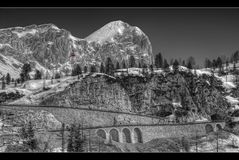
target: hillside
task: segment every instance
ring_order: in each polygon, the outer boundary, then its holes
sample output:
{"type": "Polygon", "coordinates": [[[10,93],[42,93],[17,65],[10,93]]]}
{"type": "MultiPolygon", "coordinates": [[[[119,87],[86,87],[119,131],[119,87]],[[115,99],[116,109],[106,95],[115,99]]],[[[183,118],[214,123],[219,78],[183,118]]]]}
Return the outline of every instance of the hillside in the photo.
{"type": "Polygon", "coordinates": [[[42,89],[42,80],[34,80],[26,82],[25,89],[33,94],[27,94],[21,98],[16,100],[8,101],[8,103],[17,104],[51,105],[81,108],[98,109],[113,111],[118,111],[131,113],[135,113],[143,115],[150,115],[160,117],[163,121],[160,123],[166,123],[171,122],[178,123],[202,121],[223,120],[227,120],[230,112],[236,110],[238,102],[236,94],[237,89],[236,86],[232,80],[233,78],[226,82],[224,77],[214,76],[208,71],[199,70],[191,71],[184,67],[180,67],[179,72],[170,71],[156,70],[155,69],[152,75],[149,70],[147,75],[142,74],[142,69],[138,68],[131,68],[127,70],[130,72],[124,72],[124,69],[119,70],[113,77],[102,73],[84,74],[78,79],[77,77],[70,77],[53,81],[53,85],[49,79],[47,85],[48,90],[44,91],[42,89]]]}

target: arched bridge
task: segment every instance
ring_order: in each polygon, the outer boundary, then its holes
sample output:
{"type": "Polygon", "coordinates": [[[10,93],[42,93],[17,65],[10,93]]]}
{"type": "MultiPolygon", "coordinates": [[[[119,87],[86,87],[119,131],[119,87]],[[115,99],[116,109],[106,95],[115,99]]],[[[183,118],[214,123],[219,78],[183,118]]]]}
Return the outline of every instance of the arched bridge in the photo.
{"type": "Polygon", "coordinates": [[[195,123],[175,124],[143,125],[127,125],[117,126],[99,127],[89,128],[93,134],[102,138],[107,142],[111,140],[115,142],[124,143],[144,143],[157,138],[179,137],[190,136],[200,136],[205,135],[211,132],[220,130],[224,128],[226,122],[220,121],[217,122],[201,122],[195,123]]]}
{"type": "MultiPolygon", "coordinates": [[[[63,110],[64,114],[66,111],[73,110],[74,113],[77,110],[88,111],[87,116],[90,112],[105,113],[115,115],[123,115],[123,114],[137,117],[137,119],[142,120],[143,123],[126,125],[100,126],[84,128],[87,130],[90,130],[95,136],[99,136],[107,141],[111,140],[115,142],[124,143],[144,143],[156,138],[160,138],[177,137],[202,135],[224,128],[225,124],[225,121],[209,122],[195,122],[179,124],[175,123],[171,124],[170,123],[166,124],[158,124],[153,123],[155,119],[157,123],[159,119],[155,117],[143,115],[140,115],[129,113],[110,111],[91,109],[82,108],[78,108],[59,106],[45,106],[23,105],[8,105],[2,104],[0,109],[11,109],[15,110],[19,109],[23,111],[24,107],[27,111],[29,108],[36,109],[42,109],[49,110],[53,113],[59,110],[63,110]],[[152,124],[150,120],[147,122],[151,124],[146,124],[145,121],[146,119],[152,120],[152,124]],[[52,110],[49,109],[52,108],[52,110]]],[[[63,114],[59,114],[59,118],[61,118],[63,114]]],[[[63,120],[68,117],[62,117],[63,120]]],[[[94,113],[92,117],[96,117],[94,113]]],[[[102,116],[106,116],[103,113],[102,116]]],[[[110,122],[114,121],[110,119],[110,122]]],[[[113,118],[116,116],[112,116],[113,118]]],[[[142,121],[137,121],[140,122],[142,121]]]]}

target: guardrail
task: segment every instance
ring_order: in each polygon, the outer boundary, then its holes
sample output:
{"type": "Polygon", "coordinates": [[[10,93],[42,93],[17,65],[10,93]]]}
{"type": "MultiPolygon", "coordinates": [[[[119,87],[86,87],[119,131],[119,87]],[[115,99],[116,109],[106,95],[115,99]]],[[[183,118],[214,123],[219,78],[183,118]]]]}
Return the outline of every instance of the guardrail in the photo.
{"type": "Polygon", "coordinates": [[[0,104],[0,109],[5,109],[1,107],[21,107],[38,108],[53,108],[64,109],[68,109],[83,110],[95,112],[94,111],[100,112],[111,113],[122,114],[131,115],[143,117],[158,119],[162,119],[161,120],[164,118],[156,117],[157,116],[144,115],[133,113],[125,112],[117,111],[113,111],[101,109],[94,109],[82,108],[78,107],[80,108],[73,107],[57,106],[53,106],[49,105],[51,106],[37,105],[23,105],[7,104],[0,104]]]}
{"type": "MultiPolygon", "coordinates": [[[[133,124],[123,125],[119,125],[103,126],[87,127],[82,127],[83,130],[97,129],[106,128],[112,128],[127,127],[143,127],[147,126],[145,127],[149,126],[147,127],[154,126],[173,126],[188,125],[204,124],[206,124],[221,123],[225,121],[215,121],[211,122],[197,122],[181,123],[173,123],[169,124],[171,123],[165,124],[133,124]]],[[[58,130],[47,130],[50,132],[58,132],[62,130],[60,129],[58,130]]]]}

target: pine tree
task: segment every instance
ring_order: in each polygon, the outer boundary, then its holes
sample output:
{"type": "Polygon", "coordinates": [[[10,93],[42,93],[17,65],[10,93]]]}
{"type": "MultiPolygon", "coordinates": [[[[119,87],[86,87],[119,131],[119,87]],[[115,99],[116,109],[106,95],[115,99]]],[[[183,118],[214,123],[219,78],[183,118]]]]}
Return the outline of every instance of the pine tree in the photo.
{"type": "Polygon", "coordinates": [[[236,63],[234,61],[233,66],[233,72],[237,71],[236,70],[236,63]]]}
{"type": "Polygon", "coordinates": [[[25,128],[25,126],[22,128],[20,134],[21,132],[20,136],[24,139],[24,143],[23,143],[25,147],[26,148],[31,150],[32,151],[36,150],[38,146],[36,145],[38,145],[37,141],[35,137],[35,134],[31,120],[28,124],[27,128],[25,128]]]}
{"type": "Polygon", "coordinates": [[[129,59],[129,67],[132,68],[136,66],[136,64],[135,59],[133,55],[131,55],[129,59]]]}
{"type": "Polygon", "coordinates": [[[103,63],[101,63],[100,69],[100,73],[105,73],[105,68],[103,63]]]}
{"type": "Polygon", "coordinates": [[[74,124],[72,124],[70,128],[70,133],[68,139],[67,151],[70,152],[84,152],[84,150],[83,146],[85,142],[85,139],[82,134],[83,132],[82,133],[82,128],[80,124],[77,126],[74,124]]]}
{"type": "Polygon", "coordinates": [[[92,65],[90,69],[91,74],[92,73],[95,73],[96,72],[96,68],[95,65],[92,65]]]}
{"type": "Polygon", "coordinates": [[[2,89],[3,91],[6,87],[5,80],[4,81],[5,78],[3,76],[2,83],[2,89]]]}
{"type": "Polygon", "coordinates": [[[77,66],[77,75],[81,75],[82,74],[82,70],[80,65],[78,63],[77,66]]]}
{"type": "Polygon", "coordinates": [[[122,62],[122,68],[124,69],[128,68],[127,67],[124,59],[122,62]]]}
{"type": "Polygon", "coordinates": [[[73,123],[70,128],[70,131],[68,139],[67,150],[69,152],[74,152],[74,129],[75,127],[73,123]]]}
{"type": "Polygon", "coordinates": [[[20,81],[21,81],[19,77],[17,80],[18,85],[19,83],[20,85],[20,81]]]}
{"type": "Polygon", "coordinates": [[[159,68],[159,55],[157,54],[155,55],[154,64],[156,68],[159,68]]]}
{"type": "Polygon", "coordinates": [[[227,59],[226,64],[226,83],[227,81],[228,69],[229,63],[227,59]]]}
{"type": "Polygon", "coordinates": [[[116,70],[120,69],[120,65],[118,61],[117,60],[116,69],[116,70]]]}
{"type": "Polygon", "coordinates": [[[6,84],[9,85],[11,81],[11,77],[9,73],[7,73],[6,80],[6,84]]]}
{"type": "Polygon", "coordinates": [[[155,67],[158,68],[162,68],[163,64],[163,59],[161,53],[158,53],[155,57],[155,67]]]}
{"type": "Polygon", "coordinates": [[[209,65],[209,59],[207,58],[205,58],[204,67],[206,68],[210,68],[209,65]]]}
{"type": "Polygon", "coordinates": [[[40,71],[38,70],[36,70],[35,77],[34,78],[35,80],[42,79],[42,75],[40,71]]]}
{"type": "Polygon", "coordinates": [[[62,123],[62,128],[61,132],[62,138],[62,152],[64,152],[65,144],[64,134],[65,130],[65,125],[66,124],[62,123]]]}
{"type": "Polygon", "coordinates": [[[217,63],[215,59],[213,59],[212,65],[214,71],[217,67],[217,63]]]}
{"type": "Polygon", "coordinates": [[[23,126],[20,130],[20,137],[23,139],[27,139],[28,138],[28,134],[25,126],[23,126]]]}
{"type": "Polygon", "coordinates": [[[138,64],[138,68],[142,68],[140,61],[138,64]]]}
{"type": "Polygon", "coordinates": [[[189,61],[187,65],[187,68],[191,70],[192,69],[192,65],[190,61],[189,61]]]}
{"type": "Polygon", "coordinates": [[[22,66],[21,74],[20,75],[22,82],[22,83],[30,79],[29,73],[31,72],[31,68],[30,64],[26,63],[22,66]]]}
{"type": "Polygon", "coordinates": [[[193,69],[196,64],[195,59],[195,58],[191,56],[187,59],[187,65],[190,61],[192,67],[193,69]]]}
{"type": "Polygon", "coordinates": [[[169,67],[169,65],[166,59],[164,59],[164,64],[163,68],[166,69],[170,68],[169,67]]]}
{"type": "Polygon", "coordinates": [[[105,64],[106,70],[106,74],[113,75],[114,70],[114,66],[110,57],[108,57],[106,61],[106,66],[105,64]]]}
{"type": "Polygon", "coordinates": [[[174,71],[178,71],[179,67],[179,64],[177,60],[175,60],[173,64],[173,69],[174,71]]]}
{"type": "Polygon", "coordinates": [[[151,74],[155,73],[154,72],[153,65],[151,63],[150,68],[151,74]]]}
{"type": "Polygon", "coordinates": [[[217,60],[217,65],[219,69],[219,72],[221,75],[222,71],[222,61],[220,57],[218,57],[217,60]]]}
{"type": "Polygon", "coordinates": [[[25,77],[23,73],[20,73],[20,79],[21,83],[24,83],[25,79],[25,77]]]}
{"type": "Polygon", "coordinates": [[[237,63],[239,58],[239,51],[236,51],[233,55],[233,59],[235,63],[237,63]]]}
{"type": "Polygon", "coordinates": [[[55,79],[59,79],[61,76],[59,72],[58,71],[55,75],[55,79]]]}
{"type": "Polygon", "coordinates": [[[87,73],[88,71],[88,70],[87,66],[84,66],[84,73],[87,73]]]}
{"type": "Polygon", "coordinates": [[[74,144],[75,148],[75,152],[83,152],[84,150],[83,145],[85,140],[84,140],[82,135],[81,134],[81,126],[80,123],[76,129],[75,134],[75,138],[74,136],[75,142],[74,141],[75,146],[74,144]]]}
{"type": "Polygon", "coordinates": [[[147,69],[147,65],[145,64],[143,64],[142,74],[146,77],[148,72],[147,69]]]}
{"type": "Polygon", "coordinates": [[[31,120],[28,124],[28,137],[30,138],[34,138],[34,131],[33,126],[31,120]]]}
{"type": "Polygon", "coordinates": [[[80,65],[78,63],[72,70],[72,71],[71,75],[74,76],[76,76],[82,74],[82,70],[80,65]]]}
{"type": "Polygon", "coordinates": [[[182,137],[181,143],[183,147],[186,152],[189,152],[190,148],[189,142],[187,138],[186,137],[182,137]]]}
{"type": "Polygon", "coordinates": [[[76,72],[76,67],[73,67],[71,71],[71,76],[76,76],[77,75],[76,72]]]}

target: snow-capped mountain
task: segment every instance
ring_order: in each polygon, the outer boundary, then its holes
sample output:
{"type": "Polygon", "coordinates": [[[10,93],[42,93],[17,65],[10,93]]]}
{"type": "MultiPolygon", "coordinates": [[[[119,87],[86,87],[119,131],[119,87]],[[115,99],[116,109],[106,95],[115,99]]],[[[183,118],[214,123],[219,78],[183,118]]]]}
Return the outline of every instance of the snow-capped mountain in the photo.
{"type": "Polygon", "coordinates": [[[121,21],[115,21],[107,24],[84,39],[74,37],[69,31],[59,28],[53,24],[33,25],[22,27],[15,27],[3,29],[0,29],[0,54],[1,58],[0,65],[5,67],[0,67],[0,74],[3,75],[7,72],[18,78],[20,70],[20,66],[24,63],[28,62],[32,65],[33,69],[46,70],[50,72],[55,68],[64,72],[70,72],[73,63],[79,63],[82,67],[86,66],[95,65],[99,67],[101,62],[105,62],[106,58],[110,57],[114,62],[117,61],[121,62],[123,59],[127,60],[130,55],[134,55],[137,62],[140,60],[147,64],[151,63],[152,48],[151,44],[147,36],[138,28],[121,21]],[[74,58],[71,57],[71,53],[74,53],[74,58]],[[7,61],[7,63],[3,62],[7,61]]]}

